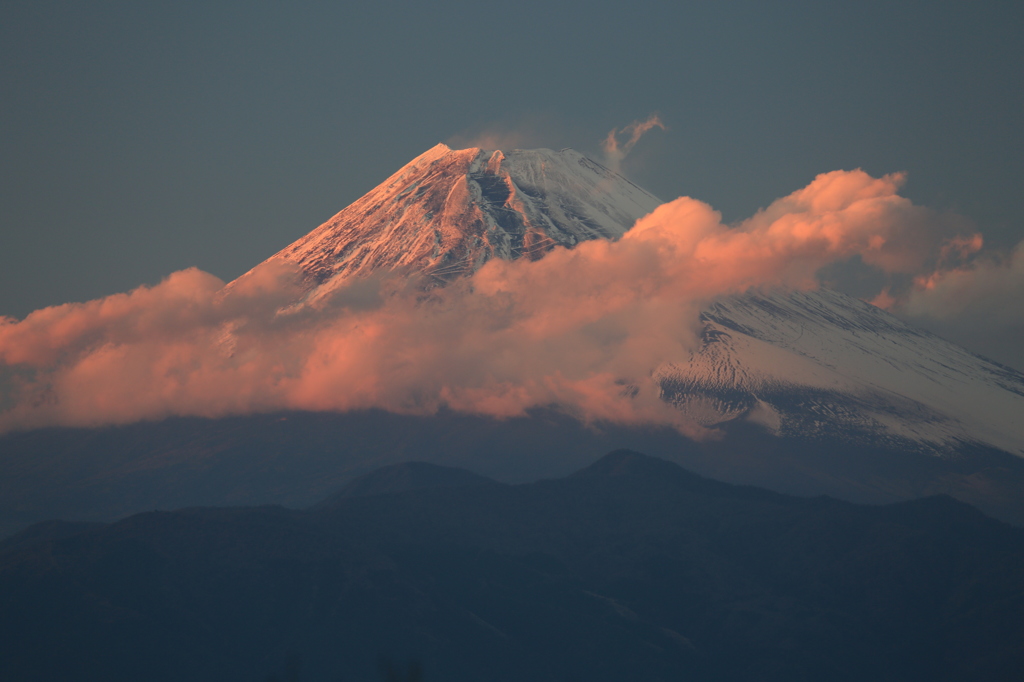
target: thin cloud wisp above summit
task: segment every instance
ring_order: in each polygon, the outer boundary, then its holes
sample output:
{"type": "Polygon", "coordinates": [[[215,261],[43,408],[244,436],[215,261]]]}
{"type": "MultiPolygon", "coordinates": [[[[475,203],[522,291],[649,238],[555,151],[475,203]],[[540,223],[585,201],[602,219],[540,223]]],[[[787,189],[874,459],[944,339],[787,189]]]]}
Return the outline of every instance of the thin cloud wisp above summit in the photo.
{"type": "Polygon", "coordinates": [[[505,150],[536,147],[552,144],[556,141],[564,138],[563,126],[554,118],[540,114],[521,115],[513,119],[492,121],[483,125],[463,130],[444,141],[452,149],[477,148],[492,150],[500,149],[505,150]]]}
{"type": "MultiPolygon", "coordinates": [[[[213,417],[280,410],[350,410],[378,408],[401,413],[430,414],[443,407],[502,418],[522,414],[533,408],[555,406],[583,420],[667,424],[694,435],[707,433],[661,399],[652,372],[663,361],[683,361],[699,342],[700,310],[717,298],[757,288],[813,289],[821,267],[856,258],[886,274],[932,277],[950,250],[977,240],[961,223],[900,197],[901,174],[875,178],[860,170],[828,172],[736,226],[728,226],[711,206],[686,196],[664,204],[642,219],[619,241],[589,240],[572,249],[556,248],[539,260],[491,261],[471,276],[426,293],[414,280],[382,273],[368,279],[356,279],[333,296],[315,304],[295,305],[304,295],[297,269],[284,261],[272,261],[231,286],[195,268],[174,273],[160,284],[97,300],[41,309],[20,320],[0,321],[0,432],[54,425],[94,426],[185,415],[213,417]]],[[[953,283],[959,275],[952,270],[936,276],[953,283]]]]}
{"type": "Polygon", "coordinates": [[[643,135],[656,127],[662,130],[668,130],[657,114],[653,114],[643,121],[634,121],[621,129],[611,129],[602,142],[602,147],[608,167],[618,172],[621,168],[622,161],[626,158],[643,135]]]}

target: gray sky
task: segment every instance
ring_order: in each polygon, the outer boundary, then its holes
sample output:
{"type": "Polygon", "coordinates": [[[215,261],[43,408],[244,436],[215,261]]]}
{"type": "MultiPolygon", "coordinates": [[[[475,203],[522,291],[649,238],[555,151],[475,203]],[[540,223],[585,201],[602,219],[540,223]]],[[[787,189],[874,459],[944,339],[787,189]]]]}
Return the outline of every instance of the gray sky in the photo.
{"type": "Polygon", "coordinates": [[[666,200],[686,194],[708,202],[732,222],[805,185],[821,172],[860,167],[874,175],[907,170],[906,197],[932,208],[955,211],[973,220],[991,248],[1008,249],[1024,237],[1018,204],[1024,172],[1024,11],[1019,2],[695,3],[666,2],[370,3],[58,3],[39,1],[0,4],[0,173],[0,315],[22,317],[36,308],[124,291],[194,265],[228,281],[319,224],[433,144],[497,131],[521,146],[573,147],[596,156],[606,132],[657,111],[670,130],[649,132],[623,166],[632,179],[666,200]]]}

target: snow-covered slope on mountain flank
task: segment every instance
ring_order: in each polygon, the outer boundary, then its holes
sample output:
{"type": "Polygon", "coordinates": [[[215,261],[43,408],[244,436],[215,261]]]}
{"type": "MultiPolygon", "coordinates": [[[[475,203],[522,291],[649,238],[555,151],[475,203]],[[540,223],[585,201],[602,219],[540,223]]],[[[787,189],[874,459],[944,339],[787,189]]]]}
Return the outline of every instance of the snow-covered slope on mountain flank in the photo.
{"type": "Polygon", "coordinates": [[[856,440],[939,453],[952,452],[965,443],[979,443],[1024,456],[1024,374],[982,358],[931,334],[912,327],[876,307],[832,290],[783,294],[749,294],[720,301],[706,310],[703,345],[687,362],[664,365],[657,370],[665,398],[709,426],[744,417],[761,423],[779,434],[856,440]]]}
{"type": "Polygon", "coordinates": [[[307,235],[272,257],[296,263],[305,275],[310,300],[328,294],[350,277],[380,270],[408,267],[429,274],[437,285],[474,271],[491,258],[539,258],[556,244],[571,246],[586,239],[619,237],[639,218],[653,210],[662,201],[615,173],[569,148],[558,152],[544,149],[505,152],[477,149],[452,150],[441,143],[411,161],[390,178],[307,235]]]}

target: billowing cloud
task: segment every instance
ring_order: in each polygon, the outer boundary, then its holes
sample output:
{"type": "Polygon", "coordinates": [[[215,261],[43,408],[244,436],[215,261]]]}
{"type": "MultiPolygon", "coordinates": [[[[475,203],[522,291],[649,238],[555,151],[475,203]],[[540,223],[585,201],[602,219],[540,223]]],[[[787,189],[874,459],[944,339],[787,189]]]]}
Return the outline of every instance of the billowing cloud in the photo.
{"type": "Polygon", "coordinates": [[[932,268],[960,243],[974,238],[938,215],[899,196],[900,175],[874,178],[861,171],[827,173],[736,226],[723,225],[720,214],[703,202],[684,197],[660,206],[617,241],[589,241],[572,249],[556,248],[539,261],[491,261],[474,275],[428,294],[405,276],[353,281],[348,288],[317,304],[293,305],[301,296],[298,274],[290,264],[276,260],[227,288],[214,277],[194,269],[175,273],[157,285],[91,302],[53,307],[0,323],[0,371],[7,398],[0,406],[0,430],[56,425],[96,425],[184,415],[218,416],[284,409],[347,410],[371,407],[426,415],[443,407],[499,417],[517,415],[538,406],[556,406],[585,420],[670,424],[694,434],[700,430],[660,399],[651,371],[663,361],[684,360],[697,341],[700,309],[716,298],[758,287],[814,288],[820,268],[855,257],[884,272],[915,274],[932,268]]]}
{"type": "Polygon", "coordinates": [[[1020,242],[1008,255],[988,254],[963,266],[950,269],[940,269],[926,276],[915,278],[915,285],[904,305],[907,312],[911,314],[947,318],[960,315],[969,310],[981,307],[999,319],[1024,319],[1024,299],[1019,295],[1024,289],[1024,242],[1020,242]]]}
{"type": "Polygon", "coordinates": [[[645,133],[656,127],[663,130],[667,129],[657,114],[653,114],[643,121],[635,121],[621,129],[612,129],[602,142],[602,147],[608,167],[614,170],[619,171],[622,162],[645,133]]]}
{"type": "Polygon", "coordinates": [[[979,251],[981,247],[980,239],[952,244],[958,258],[950,259],[947,251],[938,268],[929,274],[916,277],[911,288],[901,296],[888,295],[882,306],[946,337],[959,342],[1004,363],[1021,368],[1024,360],[1024,242],[1019,243],[1010,253],[983,253],[965,263],[953,265],[950,261],[962,260],[979,251]]]}

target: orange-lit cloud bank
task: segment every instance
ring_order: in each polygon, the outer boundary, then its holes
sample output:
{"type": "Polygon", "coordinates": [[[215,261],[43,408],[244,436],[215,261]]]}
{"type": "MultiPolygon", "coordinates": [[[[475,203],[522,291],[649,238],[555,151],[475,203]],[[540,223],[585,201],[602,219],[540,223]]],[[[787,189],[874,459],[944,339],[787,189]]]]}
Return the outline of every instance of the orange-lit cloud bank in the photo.
{"type": "MultiPolygon", "coordinates": [[[[429,413],[441,407],[496,416],[518,415],[533,407],[557,405],[582,419],[669,423],[686,430],[678,412],[659,401],[650,371],[663,361],[684,359],[695,342],[700,309],[715,298],[757,287],[814,288],[819,268],[855,257],[885,273],[930,274],[949,250],[974,241],[958,224],[897,195],[902,176],[872,177],[860,171],[827,173],[739,225],[726,227],[710,205],[685,197],[659,207],[617,242],[588,241],[571,250],[556,249],[539,261],[491,261],[473,276],[427,295],[406,278],[362,279],[316,307],[288,305],[301,296],[295,271],[285,263],[271,262],[231,287],[195,268],[175,273],[158,285],[86,303],[73,303],[37,311],[21,321],[0,322],[0,431],[51,425],[98,425],[182,415],[218,416],[285,409],[346,410],[377,407],[400,412],[429,413]]],[[[955,286],[959,275],[948,271],[932,287],[955,286]]]]}

